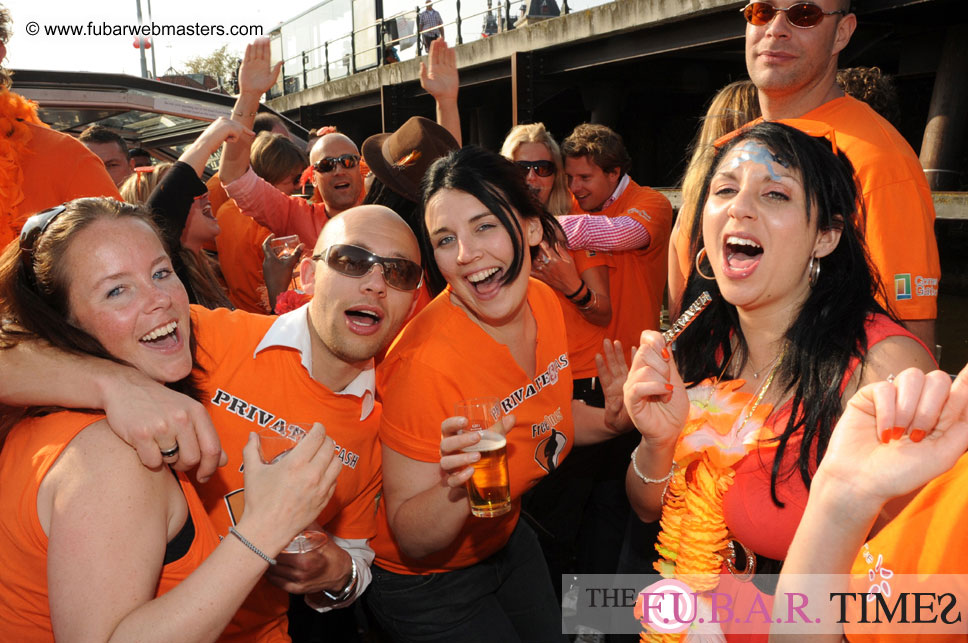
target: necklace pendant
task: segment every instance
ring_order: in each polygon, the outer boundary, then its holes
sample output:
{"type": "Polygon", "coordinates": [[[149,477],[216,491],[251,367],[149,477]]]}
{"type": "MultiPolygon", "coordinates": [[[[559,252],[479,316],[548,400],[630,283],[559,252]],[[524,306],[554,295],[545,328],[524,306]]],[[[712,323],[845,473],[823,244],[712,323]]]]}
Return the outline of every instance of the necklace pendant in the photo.
{"type": "Polygon", "coordinates": [[[754,379],[758,379],[758,377],[759,373],[753,373],[753,377],[754,379]]]}

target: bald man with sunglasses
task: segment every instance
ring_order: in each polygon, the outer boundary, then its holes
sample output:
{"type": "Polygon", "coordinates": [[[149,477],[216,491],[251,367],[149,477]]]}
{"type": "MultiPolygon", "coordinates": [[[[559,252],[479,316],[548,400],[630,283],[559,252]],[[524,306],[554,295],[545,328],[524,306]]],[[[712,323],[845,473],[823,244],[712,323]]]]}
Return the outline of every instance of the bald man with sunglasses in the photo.
{"type": "Polygon", "coordinates": [[[850,11],[850,0],[817,0],[810,2],[774,0],[750,3],[740,11],[747,22],[745,46],[748,74],[757,88],[763,120],[798,119],[817,121],[833,128],[836,144],[852,162],[862,191],[865,213],[863,227],[872,262],[886,290],[884,304],[896,313],[905,326],[933,350],[940,266],[934,229],[935,213],[931,193],[915,152],[891,124],[864,103],[845,95],[836,81],[839,53],[846,47],[856,27],[858,18],[850,11]]]}

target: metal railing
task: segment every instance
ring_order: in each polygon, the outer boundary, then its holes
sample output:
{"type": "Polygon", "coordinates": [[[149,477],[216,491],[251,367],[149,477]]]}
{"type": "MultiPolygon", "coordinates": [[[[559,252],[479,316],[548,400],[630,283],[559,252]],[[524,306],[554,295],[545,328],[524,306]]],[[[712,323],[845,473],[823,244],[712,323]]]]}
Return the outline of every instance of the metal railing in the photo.
{"type": "MultiPolygon", "coordinates": [[[[456,16],[451,21],[420,31],[418,27],[421,10],[419,4],[413,10],[378,20],[361,28],[329,40],[316,47],[304,50],[283,60],[281,91],[277,87],[270,90],[267,97],[272,98],[296,92],[373,68],[415,58],[425,54],[422,34],[443,29],[446,37],[449,31],[453,37],[450,41],[457,45],[498,34],[513,28],[517,18],[512,15],[512,0],[496,1],[496,6],[470,12],[462,11],[461,0],[443,1],[438,0],[436,4],[448,15],[456,16]],[[396,26],[398,18],[413,21],[413,31],[401,36],[396,26]],[[481,31],[476,30],[466,39],[464,33],[468,24],[474,24],[480,19],[481,31]],[[371,32],[373,45],[360,49],[356,47],[371,32]],[[489,13],[494,16],[493,27],[495,31],[488,33],[492,26],[486,18],[489,13]],[[391,22],[396,23],[393,29],[388,26],[391,22]]],[[[561,0],[560,5],[561,16],[571,12],[568,0],[561,0]]],[[[584,0],[585,7],[615,0],[584,0]]]]}

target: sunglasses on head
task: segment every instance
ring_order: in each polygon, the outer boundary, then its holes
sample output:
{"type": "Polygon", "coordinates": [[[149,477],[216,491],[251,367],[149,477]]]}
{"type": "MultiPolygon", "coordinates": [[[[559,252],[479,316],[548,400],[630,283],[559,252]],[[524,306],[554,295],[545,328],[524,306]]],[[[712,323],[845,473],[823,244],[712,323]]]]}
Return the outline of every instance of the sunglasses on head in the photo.
{"type": "Polygon", "coordinates": [[[361,247],[345,244],[337,244],[330,247],[322,253],[312,256],[313,261],[325,261],[330,268],[346,276],[357,278],[363,277],[371,271],[376,264],[383,267],[383,277],[388,285],[399,290],[413,290],[418,287],[423,273],[421,267],[416,263],[406,259],[381,257],[361,247]]]}
{"type": "Polygon", "coordinates": [[[33,255],[35,246],[38,240],[57,216],[66,211],[67,207],[62,204],[43,211],[28,218],[22,228],[19,241],[20,256],[25,272],[35,278],[33,270],[33,255]]]}
{"type": "Polygon", "coordinates": [[[324,174],[336,170],[337,164],[346,169],[354,168],[358,165],[360,158],[358,155],[350,154],[344,154],[337,157],[325,157],[316,162],[313,167],[316,171],[324,174]]]}
{"type": "Polygon", "coordinates": [[[538,177],[549,177],[555,174],[556,169],[552,161],[545,160],[531,161],[515,161],[515,164],[524,169],[526,174],[533,170],[538,177]]]}
{"type": "Polygon", "coordinates": [[[792,25],[799,28],[812,28],[819,24],[825,16],[834,15],[846,15],[847,11],[841,10],[826,12],[819,5],[807,2],[797,3],[785,9],[778,8],[767,2],[752,2],[741,10],[747,22],[755,26],[763,26],[769,24],[774,18],[778,12],[783,12],[788,22],[792,25]]]}

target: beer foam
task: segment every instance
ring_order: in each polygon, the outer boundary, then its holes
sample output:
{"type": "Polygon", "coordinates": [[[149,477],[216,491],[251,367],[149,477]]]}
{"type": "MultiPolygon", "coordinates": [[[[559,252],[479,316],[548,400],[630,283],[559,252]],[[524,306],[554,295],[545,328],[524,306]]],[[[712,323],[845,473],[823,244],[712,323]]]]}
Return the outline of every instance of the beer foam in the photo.
{"type": "Polygon", "coordinates": [[[463,448],[462,452],[486,452],[496,450],[506,446],[506,441],[505,437],[497,433],[489,431],[481,431],[481,441],[476,444],[463,448]]]}

